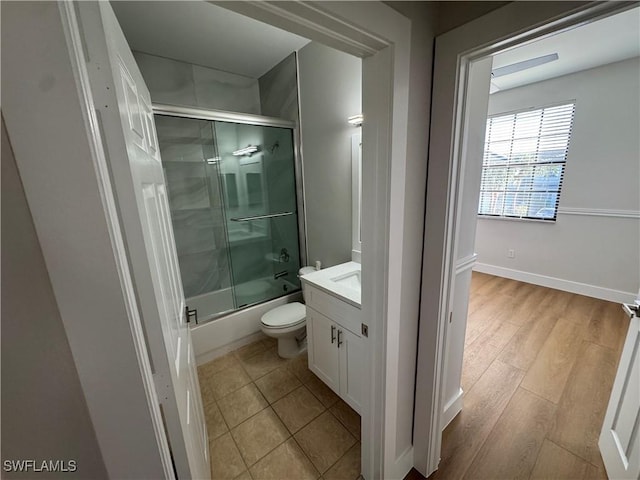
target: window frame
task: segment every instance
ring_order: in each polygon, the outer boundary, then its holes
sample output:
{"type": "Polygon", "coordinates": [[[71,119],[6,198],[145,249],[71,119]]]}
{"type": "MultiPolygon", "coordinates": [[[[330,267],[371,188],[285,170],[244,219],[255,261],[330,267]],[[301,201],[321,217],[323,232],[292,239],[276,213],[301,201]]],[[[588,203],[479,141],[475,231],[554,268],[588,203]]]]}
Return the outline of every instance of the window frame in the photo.
{"type": "MultiPolygon", "coordinates": [[[[560,202],[562,191],[575,123],[575,118],[577,103],[576,99],[568,99],[562,101],[511,110],[488,115],[485,125],[485,138],[483,152],[481,172],[481,181],[478,200],[477,217],[481,219],[509,220],[516,221],[539,222],[555,224],[560,208],[560,202]],[[505,208],[503,203],[500,214],[480,213],[482,194],[488,190],[483,189],[485,172],[489,168],[496,165],[487,165],[486,161],[488,150],[488,144],[489,123],[493,118],[515,116],[521,114],[538,110],[544,111],[548,109],[571,105],[573,108],[571,112],[568,130],[557,134],[567,133],[568,137],[563,160],[537,162],[513,162],[510,157],[504,165],[508,172],[509,167],[514,166],[561,165],[560,176],[557,190],[550,190],[532,193],[557,193],[557,198],[554,208],[553,216],[549,217],[522,215],[505,215],[505,208]]],[[[519,139],[514,137],[515,121],[510,136],[504,142],[509,142],[512,149],[514,141],[519,139]]],[[[505,194],[510,193],[527,192],[527,190],[508,190],[506,183],[504,189],[499,190],[505,194]]],[[[526,138],[537,138],[536,154],[539,154],[539,141],[546,135],[540,135],[540,129],[538,135],[526,138]]],[[[530,197],[526,204],[530,208],[530,197]]],[[[528,192],[532,192],[531,188],[528,192]]]]}

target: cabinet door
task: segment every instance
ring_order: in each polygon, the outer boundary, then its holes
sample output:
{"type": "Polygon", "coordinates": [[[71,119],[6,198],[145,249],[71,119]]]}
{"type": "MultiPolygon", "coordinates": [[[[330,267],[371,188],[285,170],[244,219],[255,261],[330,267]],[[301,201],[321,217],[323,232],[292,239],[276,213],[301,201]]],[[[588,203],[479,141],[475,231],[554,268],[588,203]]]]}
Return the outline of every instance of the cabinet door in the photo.
{"type": "Polygon", "coordinates": [[[364,344],[361,338],[348,330],[338,326],[339,330],[338,338],[340,357],[340,397],[347,403],[359,414],[361,414],[361,405],[363,392],[364,360],[364,344]]]}
{"type": "Polygon", "coordinates": [[[339,394],[339,388],[340,384],[339,379],[340,373],[339,364],[340,356],[337,347],[337,326],[328,318],[307,306],[308,357],[309,359],[309,368],[326,384],[335,392],[339,394]]]}

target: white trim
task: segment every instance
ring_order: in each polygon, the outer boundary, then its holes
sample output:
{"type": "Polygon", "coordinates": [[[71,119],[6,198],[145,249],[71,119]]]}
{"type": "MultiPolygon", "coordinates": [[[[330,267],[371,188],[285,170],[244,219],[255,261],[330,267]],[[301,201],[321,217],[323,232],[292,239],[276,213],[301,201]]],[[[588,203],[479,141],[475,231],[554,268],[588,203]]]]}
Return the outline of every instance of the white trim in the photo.
{"type": "Polygon", "coordinates": [[[481,263],[476,263],[473,270],[479,272],[546,287],[600,299],[618,303],[632,303],[636,297],[635,293],[621,291],[553,277],[512,269],[481,263]]]}
{"type": "Polygon", "coordinates": [[[569,207],[560,207],[558,210],[558,214],[569,215],[592,216],[596,216],[620,218],[640,219],[640,211],[634,210],[606,209],[583,208],[569,207]]]}
{"type": "Polygon", "coordinates": [[[401,453],[394,456],[393,463],[389,465],[385,465],[386,470],[395,473],[390,473],[380,478],[399,479],[404,478],[405,474],[399,472],[409,472],[413,467],[413,460],[414,462],[413,453],[414,451],[413,446],[409,446],[401,453]]]}
{"type": "Polygon", "coordinates": [[[281,5],[277,2],[252,0],[240,2],[214,1],[212,3],[259,20],[272,25],[320,42],[337,49],[359,57],[374,55],[389,45],[387,40],[372,34],[370,30],[360,28],[349,15],[343,18],[328,11],[332,8],[319,2],[315,5],[298,1],[287,2],[281,5]]]}
{"type": "Polygon", "coordinates": [[[458,275],[469,269],[473,268],[476,262],[478,256],[475,252],[474,254],[468,256],[461,259],[456,262],[455,270],[455,274],[458,275]]]}
{"type": "Polygon", "coordinates": [[[351,260],[358,263],[361,263],[361,251],[356,250],[352,250],[351,255],[351,260]]]}
{"type": "Polygon", "coordinates": [[[441,430],[443,431],[461,410],[462,410],[464,393],[461,387],[458,392],[445,406],[441,418],[441,430]]]}

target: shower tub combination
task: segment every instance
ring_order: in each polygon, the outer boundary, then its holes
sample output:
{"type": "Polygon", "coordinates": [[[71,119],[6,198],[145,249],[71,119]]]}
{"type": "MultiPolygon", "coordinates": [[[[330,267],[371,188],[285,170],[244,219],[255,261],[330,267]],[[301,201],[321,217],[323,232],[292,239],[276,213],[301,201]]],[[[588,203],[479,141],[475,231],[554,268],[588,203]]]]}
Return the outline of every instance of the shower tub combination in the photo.
{"type": "Polygon", "coordinates": [[[301,298],[298,271],[306,262],[302,191],[302,174],[297,153],[295,123],[285,120],[253,115],[160,105],[153,105],[162,160],[166,178],[174,233],[186,304],[197,319],[193,331],[194,349],[199,358],[227,344],[260,331],[260,316],[271,308],[301,298]]]}

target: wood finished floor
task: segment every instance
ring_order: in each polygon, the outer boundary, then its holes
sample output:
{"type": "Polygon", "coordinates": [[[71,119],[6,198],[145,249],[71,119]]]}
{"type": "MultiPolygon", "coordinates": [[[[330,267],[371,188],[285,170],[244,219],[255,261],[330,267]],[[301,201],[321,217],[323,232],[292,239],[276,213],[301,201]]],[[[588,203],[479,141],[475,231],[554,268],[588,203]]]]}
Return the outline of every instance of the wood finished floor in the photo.
{"type": "MultiPolygon", "coordinates": [[[[502,278],[473,272],[466,336],[462,385],[465,394],[463,410],[444,431],[440,466],[429,480],[448,479],[607,479],[597,442],[628,326],[628,319],[618,304],[502,278]]],[[[414,470],[406,478],[412,480],[424,478],[414,470]]]]}

